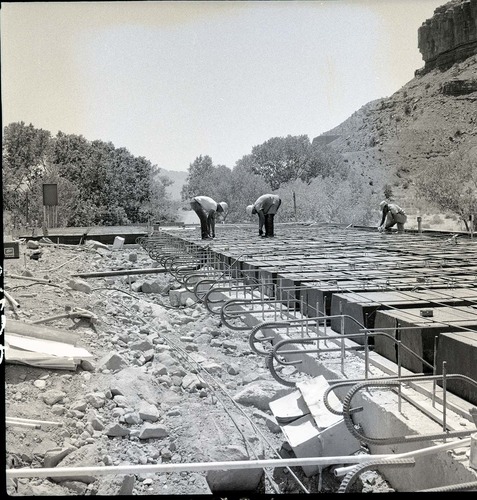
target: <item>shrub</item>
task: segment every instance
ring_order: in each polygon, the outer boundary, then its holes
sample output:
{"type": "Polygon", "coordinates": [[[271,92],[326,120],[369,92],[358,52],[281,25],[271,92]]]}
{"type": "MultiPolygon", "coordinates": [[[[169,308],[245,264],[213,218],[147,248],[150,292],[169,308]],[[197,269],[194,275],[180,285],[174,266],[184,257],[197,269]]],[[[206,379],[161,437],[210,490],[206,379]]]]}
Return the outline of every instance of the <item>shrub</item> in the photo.
{"type": "Polygon", "coordinates": [[[431,219],[431,221],[430,222],[435,225],[443,224],[442,223],[443,221],[439,214],[435,214],[431,219]]]}

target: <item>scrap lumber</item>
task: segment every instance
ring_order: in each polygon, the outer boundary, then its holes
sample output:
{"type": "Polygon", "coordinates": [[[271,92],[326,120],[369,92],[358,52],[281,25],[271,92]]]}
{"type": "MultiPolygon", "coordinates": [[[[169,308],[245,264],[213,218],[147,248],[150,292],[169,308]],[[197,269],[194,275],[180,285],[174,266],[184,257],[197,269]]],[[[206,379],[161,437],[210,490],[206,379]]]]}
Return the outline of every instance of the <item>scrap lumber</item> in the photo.
{"type": "Polygon", "coordinates": [[[46,368],[70,370],[74,371],[83,359],[89,359],[93,357],[86,349],[76,346],[79,336],[58,329],[27,323],[20,321],[8,319],[6,323],[5,334],[5,358],[7,363],[22,364],[46,368]]]}
{"type": "Polygon", "coordinates": [[[74,360],[66,358],[55,358],[49,355],[19,350],[9,347],[8,343],[6,343],[5,356],[6,362],[12,364],[24,364],[37,367],[75,371],[78,364],[74,360]]]}
{"type": "Polygon", "coordinates": [[[76,347],[67,343],[41,339],[29,338],[7,333],[5,344],[5,358],[7,363],[26,364],[39,367],[71,370],[75,370],[78,364],[84,359],[89,359],[94,356],[84,348],[76,347]]]}
{"type": "Polygon", "coordinates": [[[9,346],[18,349],[61,357],[78,358],[90,358],[92,356],[86,349],[62,342],[40,339],[27,338],[13,334],[7,334],[6,339],[9,346]]]}
{"type": "Polygon", "coordinates": [[[50,327],[42,326],[8,318],[6,321],[5,330],[6,334],[13,334],[47,340],[50,340],[62,342],[69,344],[76,345],[79,339],[78,335],[71,332],[50,327]]]}

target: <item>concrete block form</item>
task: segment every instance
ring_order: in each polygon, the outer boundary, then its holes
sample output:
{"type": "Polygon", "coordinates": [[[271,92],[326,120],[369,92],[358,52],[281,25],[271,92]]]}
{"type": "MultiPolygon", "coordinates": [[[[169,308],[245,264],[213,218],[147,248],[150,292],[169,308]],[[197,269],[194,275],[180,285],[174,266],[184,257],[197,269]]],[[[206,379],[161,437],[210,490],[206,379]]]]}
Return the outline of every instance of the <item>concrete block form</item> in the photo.
{"type": "MultiPolygon", "coordinates": [[[[313,419],[310,415],[306,415],[286,425],[281,426],[283,434],[293,450],[297,458],[308,458],[321,456],[321,452],[320,431],[316,426],[313,419]]],[[[305,474],[309,477],[319,472],[319,466],[311,465],[302,467],[305,474]]]]}
{"type": "MultiPolygon", "coordinates": [[[[342,314],[350,316],[366,328],[374,329],[377,310],[437,307],[441,305],[463,306],[477,303],[477,289],[455,289],[450,293],[448,288],[443,289],[437,289],[417,291],[410,290],[404,291],[349,292],[333,294],[331,306],[331,315],[337,315],[342,314]]],[[[331,328],[340,333],[360,333],[360,325],[348,318],[343,319],[344,332],[342,332],[342,324],[339,318],[331,320],[331,328]]],[[[364,343],[359,339],[355,339],[359,344],[364,343]]]]}
{"type": "MultiPolygon", "coordinates": [[[[428,363],[433,364],[435,351],[438,347],[440,335],[445,332],[457,331],[460,327],[462,331],[477,328],[477,316],[475,308],[467,306],[459,307],[444,307],[432,308],[433,317],[421,317],[421,308],[391,311],[380,311],[376,312],[375,329],[384,331],[401,342],[428,363]]],[[[381,336],[375,336],[375,351],[392,361],[397,362],[396,345],[390,340],[381,336]]],[[[431,370],[416,357],[402,350],[401,357],[402,366],[415,373],[427,372],[431,370]]]]}
{"type": "MultiPolygon", "coordinates": [[[[477,289],[477,244],[465,235],[459,237],[457,245],[446,243],[449,235],[427,234],[382,234],[375,231],[332,227],[328,225],[280,225],[276,225],[277,238],[271,240],[258,238],[255,225],[231,228],[219,227],[220,236],[206,245],[211,249],[216,249],[217,266],[224,266],[224,261],[237,269],[237,279],[250,270],[263,283],[277,286],[278,296],[286,300],[287,295],[295,286],[294,299],[306,305],[300,312],[315,317],[317,301],[322,314],[324,298],[327,315],[331,313],[332,301],[335,294],[379,292],[414,292],[422,294],[445,289],[450,297],[459,298],[460,291],[477,289]]],[[[419,307],[408,307],[406,301],[390,304],[380,296],[380,307],[376,310],[375,327],[379,317],[382,327],[388,327],[387,333],[395,337],[397,331],[403,344],[427,355],[432,363],[434,340],[437,331],[437,356],[441,347],[458,352],[452,363],[465,358],[458,350],[463,349],[471,355],[472,345],[456,346],[451,334],[463,332],[454,316],[437,317],[436,310],[444,307],[457,313],[456,304],[429,308],[427,303],[418,302],[419,307]],[[421,317],[420,309],[433,309],[434,317],[421,317]],[[418,317],[392,316],[397,312],[404,314],[414,309],[418,317]],[[407,319],[409,328],[400,330],[407,319]]],[[[427,434],[431,423],[438,433],[442,426],[427,417],[432,413],[438,420],[440,408],[432,406],[427,388],[418,393],[406,387],[402,412],[397,410],[392,391],[363,391],[356,395],[355,405],[362,405],[365,411],[354,414],[355,422],[371,435],[384,436],[427,434]],[[412,404],[408,403],[407,396],[412,397],[412,404]]],[[[475,480],[475,469],[470,470],[468,457],[458,453],[449,452],[427,459],[421,459],[413,469],[405,470],[399,468],[386,470],[386,478],[397,491],[414,491],[435,486],[457,484],[475,480]]],[[[295,421],[281,422],[282,430],[294,444],[296,456],[318,456],[323,453],[337,455],[354,453],[357,446],[355,442],[347,444],[345,440],[352,437],[341,421],[321,428],[312,414],[302,412],[295,421]]],[[[304,347],[304,352],[295,356],[301,361],[298,370],[314,377],[321,375],[336,381],[342,374],[338,356],[336,364],[324,363],[304,347]]],[[[452,429],[462,429],[462,419],[467,419],[468,405],[466,392],[457,397],[449,392],[447,400],[448,409],[447,424],[452,429]]],[[[395,373],[396,350],[394,344],[381,338],[380,344],[371,354],[381,368],[386,362],[387,374],[395,373]]],[[[371,453],[396,453],[409,451],[409,444],[370,446],[371,453]]],[[[197,232],[180,230],[175,233],[189,244],[203,245],[197,232]]],[[[248,314],[244,322],[253,325],[264,320],[248,314]]],[[[419,373],[424,370],[409,358],[404,363],[419,373]]],[[[344,375],[354,376],[354,370],[348,371],[345,362],[344,375]]],[[[274,343],[286,337],[277,332],[274,343]]],[[[448,373],[454,370],[448,355],[448,373]]],[[[430,443],[421,443],[410,447],[417,449],[430,443]]],[[[476,309],[468,307],[468,312],[476,316],[476,309]]],[[[457,371],[467,369],[465,360],[457,371]]],[[[328,333],[333,334],[334,328],[327,327],[328,333]]]]}
{"type": "Polygon", "coordinates": [[[278,423],[286,424],[288,422],[295,420],[311,413],[305,402],[304,398],[299,390],[296,390],[280,398],[274,400],[269,403],[269,406],[278,423]]]}
{"type": "Polygon", "coordinates": [[[268,267],[261,267],[258,271],[258,280],[260,284],[264,287],[264,293],[271,299],[277,298],[276,290],[277,288],[277,268],[270,266],[268,267]]]}
{"type": "MultiPolygon", "coordinates": [[[[216,229],[220,233],[217,239],[206,244],[200,241],[198,232],[181,229],[169,233],[173,241],[180,240],[190,247],[205,248],[213,257],[217,269],[224,269],[240,281],[245,274],[247,282],[256,279],[266,287],[271,299],[275,290],[279,299],[294,305],[293,314],[298,317],[296,310],[309,317],[336,313],[335,298],[343,294],[360,294],[376,293],[375,304],[350,300],[342,312],[364,319],[366,326],[372,328],[379,316],[389,335],[396,335],[396,318],[391,315],[385,318],[380,313],[428,308],[432,291],[449,295],[439,297],[440,304],[447,304],[451,310],[459,304],[471,304],[462,300],[466,293],[471,300],[477,284],[477,245],[464,235],[459,237],[457,245],[445,243],[449,236],[436,233],[424,234],[409,233],[384,235],[374,231],[323,224],[305,225],[276,223],[277,238],[271,240],[258,238],[255,225],[221,226],[216,229]],[[404,297],[415,292],[417,308],[404,297]],[[387,294],[397,294],[396,300],[387,294]]],[[[429,325],[409,323],[407,333],[402,327],[398,332],[403,343],[429,355],[429,341],[433,345],[436,331],[435,318],[418,317],[419,321],[426,320],[429,325]]],[[[377,353],[395,362],[396,356],[394,344],[381,337],[377,353]]],[[[305,355],[308,372],[313,373],[313,357],[305,355]]],[[[340,333],[341,324],[339,320],[326,327],[340,333]]],[[[356,333],[352,329],[359,326],[345,323],[345,333],[356,333]]],[[[406,364],[420,373],[422,366],[415,366],[409,358],[406,364]]],[[[447,332],[442,326],[439,335],[447,332]]],[[[453,330],[454,325],[450,325],[448,332],[453,330]]],[[[256,324],[259,319],[254,319],[251,323],[256,324]]],[[[440,321],[447,325],[448,319],[440,321]]]]}
{"type": "MultiPolygon", "coordinates": [[[[342,417],[329,412],[323,404],[323,395],[329,385],[323,376],[318,376],[311,380],[298,385],[298,390],[272,402],[269,405],[278,423],[282,422],[281,429],[297,458],[333,456],[343,456],[352,454],[360,449],[360,443],[349,432],[342,417]]],[[[319,466],[304,466],[303,470],[307,476],[311,476],[319,472],[319,466]]],[[[339,405],[339,399],[330,393],[330,402],[339,405]]]]}
{"type": "Polygon", "coordinates": [[[336,314],[332,309],[332,297],[338,293],[353,293],[376,292],[395,289],[404,290],[410,290],[416,287],[417,283],[415,278],[397,278],[393,280],[386,278],[384,274],[373,277],[368,275],[362,279],[356,279],[344,273],[331,273],[327,276],[322,274],[320,281],[313,280],[309,281],[302,280],[301,285],[300,297],[302,297],[305,303],[304,313],[311,312],[314,314],[318,302],[321,313],[325,310],[326,315],[336,314]]]}
{"type": "Polygon", "coordinates": [[[119,250],[123,248],[125,240],[126,239],[120,236],[116,236],[113,243],[112,249],[115,250],[119,250]]]}
{"type": "MultiPolygon", "coordinates": [[[[466,331],[443,333],[440,336],[437,352],[436,369],[439,376],[443,371],[443,362],[446,361],[446,373],[451,374],[462,374],[477,382],[477,329],[474,333],[466,331]]],[[[470,403],[477,406],[477,387],[474,386],[463,380],[456,379],[446,381],[446,389],[452,393],[464,399],[470,403]]],[[[437,383],[442,386],[441,382],[437,383]]]]}

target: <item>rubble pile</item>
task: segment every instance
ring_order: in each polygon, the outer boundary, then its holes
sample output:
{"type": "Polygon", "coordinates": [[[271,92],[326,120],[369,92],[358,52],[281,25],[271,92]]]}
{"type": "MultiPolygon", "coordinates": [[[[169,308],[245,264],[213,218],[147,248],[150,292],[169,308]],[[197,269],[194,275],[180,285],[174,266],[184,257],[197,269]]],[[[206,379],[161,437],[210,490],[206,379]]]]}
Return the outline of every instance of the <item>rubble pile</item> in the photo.
{"type": "MultiPolygon", "coordinates": [[[[19,306],[6,305],[6,343],[13,325],[26,325],[21,348],[24,357],[6,355],[6,468],[61,468],[127,466],[131,469],[121,474],[52,476],[48,478],[16,478],[8,480],[7,491],[10,495],[28,495],[207,494],[240,488],[261,493],[302,493],[302,486],[311,491],[336,491],[340,484],[330,472],[306,477],[300,468],[267,470],[160,473],[141,473],[136,467],[144,465],[289,457],[294,455],[269,409],[269,402],[291,390],[275,382],[261,359],[251,352],[246,335],[225,327],[199,303],[187,299],[185,306],[170,300],[179,285],[167,274],[127,275],[128,270],[153,267],[148,256],[134,245],[115,251],[90,242],[82,246],[55,245],[44,241],[34,249],[22,242],[20,258],[5,261],[5,289],[19,306]],[[34,343],[27,331],[50,332],[50,343],[61,347],[42,354],[44,363],[25,355],[34,343]],[[121,270],[126,273],[106,277],[78,278],[77,274],[121,270]],[[75,358],[62,348],[66,338],[69,346],[77,349],[75,358]],[[29,259],[33,252],[42,252],[38,259],[29,259]],[[74,366],[67,363],[58,359],[74,359],[74,366]]],[[[390,489],[374,477],[376,488],[390,489]]]]}

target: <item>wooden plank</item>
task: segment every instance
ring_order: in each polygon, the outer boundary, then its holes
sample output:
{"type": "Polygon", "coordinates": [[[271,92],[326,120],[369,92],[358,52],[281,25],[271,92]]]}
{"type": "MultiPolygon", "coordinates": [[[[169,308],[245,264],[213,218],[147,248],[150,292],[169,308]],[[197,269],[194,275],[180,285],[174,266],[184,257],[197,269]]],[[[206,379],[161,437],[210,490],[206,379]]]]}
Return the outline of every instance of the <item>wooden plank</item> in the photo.
{"type": "Polygon", "coordinates": [[[69,344],[76,345],[79,339],[78,335],[71,332],[58,329],[52,327],[32,324],[8,318],[5,325],[5,332],[28,337],[64,342],[69,344]]]}
{"type": "Polygon", "coordinates": [[[61,357],[86,359],[94,356],[85,349],[80,347],[76,347],[66,343],[47,340],[29,338],[15,335],[13,334],[6,334],[6,343],[13,347],[13,348],[25,351],[39,353],[52,356],[61,357]]]}
{"type": "Polygon", "coordinates": [[[76,370],[77,364],[75,360],[62,358],[55,359],[48,355],[43,355],[40,353],[35,353],[16,349],[6,346],[5,347],[5,358],[7,363],[22,364],[46,368],[59,369],[76,370]]]}

